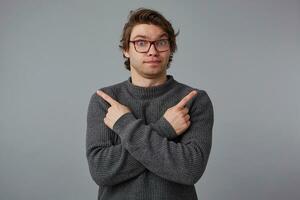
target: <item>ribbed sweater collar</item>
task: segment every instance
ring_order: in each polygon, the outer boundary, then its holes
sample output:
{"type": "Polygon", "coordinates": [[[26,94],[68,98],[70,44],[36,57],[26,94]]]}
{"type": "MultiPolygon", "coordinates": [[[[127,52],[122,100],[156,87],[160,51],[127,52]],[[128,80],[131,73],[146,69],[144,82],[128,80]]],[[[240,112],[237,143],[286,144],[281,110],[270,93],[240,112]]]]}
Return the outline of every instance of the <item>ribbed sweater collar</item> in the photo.
{"type": "Polygon", "coordinates": [[[132,80],[130,76],[126,82],[125,80],[126,87],[127,87],[129,92],[134,96],[138,98],[145,99],[149,99],[157,97],[163,94],[168,91],[174,86],[176,82],[173,77],[172,75],[167,75],[167,81],[162,84],[155,86],[147,87],[143,87],[132,84],[132,80]]]}

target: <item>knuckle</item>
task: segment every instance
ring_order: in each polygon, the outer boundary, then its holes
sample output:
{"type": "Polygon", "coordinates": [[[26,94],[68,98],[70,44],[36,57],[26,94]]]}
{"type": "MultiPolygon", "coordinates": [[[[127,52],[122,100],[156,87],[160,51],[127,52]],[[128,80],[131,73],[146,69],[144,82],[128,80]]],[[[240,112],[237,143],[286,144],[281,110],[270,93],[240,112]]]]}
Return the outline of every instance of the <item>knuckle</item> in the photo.
{"type": "Polygon", "coordinates": [[[184,125],[185,130],[188,126],[188,123],[186,122],[184,125]]]}
{"type": "Polygon", "coordinates": [[[191,121],[186,121],[186,126],[189,126],[190,122],[191,121]]]}

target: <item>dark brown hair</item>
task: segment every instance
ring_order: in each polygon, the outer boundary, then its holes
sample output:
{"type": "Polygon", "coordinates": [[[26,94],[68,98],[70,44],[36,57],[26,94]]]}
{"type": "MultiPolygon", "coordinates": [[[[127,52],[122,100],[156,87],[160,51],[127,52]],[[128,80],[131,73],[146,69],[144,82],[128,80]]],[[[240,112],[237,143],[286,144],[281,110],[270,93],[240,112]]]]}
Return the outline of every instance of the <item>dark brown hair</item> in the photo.
{"type": "MultiPolygon", "coordinates": [[[[176,39],[176,37],[179,33],[179,31],[175,34],[174,30],[171,23],[161,14],[155,10],[143,8],[138,8],[138,9],[130,11],[128,18],[128,22],[124,25],[119,46],[121,50],[123,50],[127,51],[129,48],[129,42],[131,34],[133,27],[139,24],[150,24],[158,26],[164,31],[167,33],[169,39],[170,45],[170,49],[171,53],[167,67],[168,69],[173,57],[173,53],[177,50],[176,39]]],[[[125,60],[124,64],[127,70],[130,70],[130,61],[123,53],[123,58],[124,56],[125,60]]]]}

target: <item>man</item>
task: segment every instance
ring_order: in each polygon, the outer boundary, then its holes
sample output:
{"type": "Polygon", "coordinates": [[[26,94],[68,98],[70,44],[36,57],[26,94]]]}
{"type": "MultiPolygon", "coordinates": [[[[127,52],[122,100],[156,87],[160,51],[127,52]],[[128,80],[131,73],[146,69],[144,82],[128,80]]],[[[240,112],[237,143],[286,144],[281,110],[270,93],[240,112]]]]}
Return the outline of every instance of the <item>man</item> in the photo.
{"type": "Polygon", "coordinates": [[[190,200],[198,199],[194,185],[200,178],[205,170],[211,149],[213,121],[213,108],[210,99],[205,91],[196,89],[176,81],[172,75],[166,74],[176,48],[176,35],[170,23],[157,11],[142,8],[131,12],[128,21],[124,26],[120,48],[122,49],[126,67],[130,72],[131,76],[126,81],[102,88],[92,95],[89,105],[87,119],[86,153],[90,172],[93,179],[99,187],[98,194],[98,199],[120,200],[120,199],[190,200]]]}

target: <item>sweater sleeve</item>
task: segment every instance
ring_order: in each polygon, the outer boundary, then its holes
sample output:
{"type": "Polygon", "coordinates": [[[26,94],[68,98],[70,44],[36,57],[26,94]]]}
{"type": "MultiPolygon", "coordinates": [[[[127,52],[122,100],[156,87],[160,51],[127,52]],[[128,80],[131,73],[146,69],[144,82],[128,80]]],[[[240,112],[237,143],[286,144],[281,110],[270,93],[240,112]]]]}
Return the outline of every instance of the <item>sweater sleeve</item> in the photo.
{"type": "Polygon", "coordinates": [[[87,115],[86,143],[86,154],[89,167],[90,173],[93,179],[98,185],[107,186],[111,186],[117,184],[135,177],[144,171],[145,167],[133,157],[129,153],[121,144],[115,145],[113,144],[114,138],[113,136],[117,136],[111,129],[104,124],[103,120],[105,116],[108,105],[95,93],[91,98],[89,103],[87,115]]]}
{"type": "Polygon", "coordinates": [[[201,177],[205,170],[209,156],[211,148],[213,123],[214,119],[213,112],[213,107],[209,97],[205,91],[201,90],[198,94],[192,107],[190,108],[191,124],[184,134],[179,142],[169,141],[166,137],[162,137],[161,134],[157,134],[157,129],[153,128],[153,124],[145,125],[141,119],[136,119],[132,113],[127,113],[119,118],[112,129],[120,136],[122,145],[128,150],[131,155],[145,166],[148,170],[165,179],[182,184],[191,185],[195,184],[201,177]]]}
{"type": "Polygon", "coordinates": [[[170,123],[166,120],[164,116],[161,116],[161,118],[155,122],[150,124],[152,128],[156,130],[156,133],[163,137],[165,137],[170,140],[171,140],[177,137],[179,135],[177,135],[175,130],[170,123]]]}

